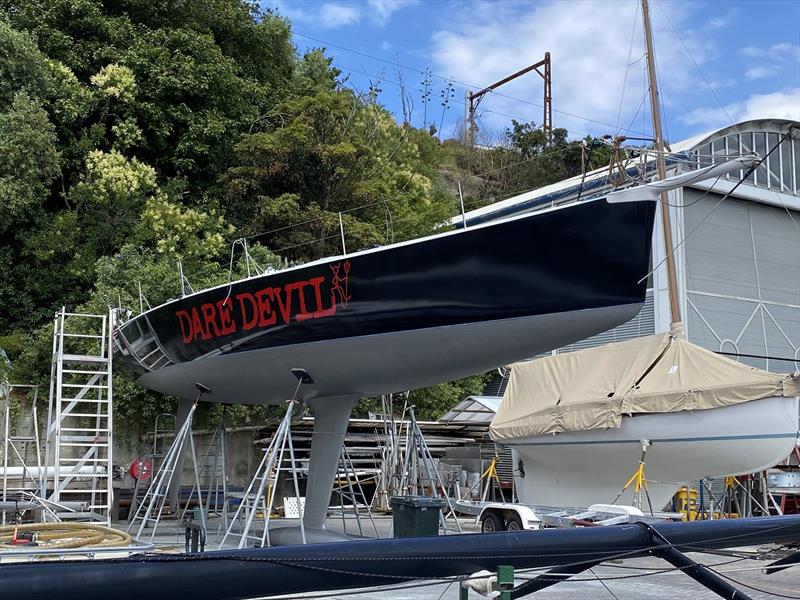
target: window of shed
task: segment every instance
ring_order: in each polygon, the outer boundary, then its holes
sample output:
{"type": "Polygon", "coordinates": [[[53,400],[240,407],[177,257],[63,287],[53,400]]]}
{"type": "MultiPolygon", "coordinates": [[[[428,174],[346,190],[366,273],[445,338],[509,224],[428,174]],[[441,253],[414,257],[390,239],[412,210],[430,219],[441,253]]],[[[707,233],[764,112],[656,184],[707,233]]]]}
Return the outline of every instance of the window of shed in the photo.
{"type": "MultiPolygon", "coordinates": [[[[755,132],[754,136],[755,144],[755,150],[761,159],[765,158],[767,151],[766,132],[755,132]]],[[[756,173],[755,185],[760,186],[767,187],[768,176],[767,165],[763,161],[757,168],[756,173]]]]}
{"type": "Polygon", "coordinates": [[[772,152],[768,158],[769,188],[780,190],[781,188],[781,170],[780,163],[781,157],[780,148],[777,148],[773,151],[772,150],[778,145],[780,138],[777,133],[768,133],[767,138],[768,142],[767,147],[767,152],[772,152]]]}
{"type": "Polygon", "coordinates": [[[782,184],[782,189],[792,194],[794,190],[793,179],[793,170],[791,140],[789,139],[784,139],[781,143],[780,151],[782,172],[781,178],[782,184]]]}

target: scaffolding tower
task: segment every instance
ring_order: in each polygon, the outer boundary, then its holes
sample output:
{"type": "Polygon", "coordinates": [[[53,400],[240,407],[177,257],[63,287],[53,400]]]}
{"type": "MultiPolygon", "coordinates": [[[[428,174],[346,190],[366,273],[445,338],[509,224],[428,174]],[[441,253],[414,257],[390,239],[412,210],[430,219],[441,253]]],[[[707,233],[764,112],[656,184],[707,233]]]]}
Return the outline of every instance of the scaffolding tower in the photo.
{"type": "MultiPolygon", "coordinates": [[[[101,521],[110,525],[112,498],[112,345],[114,315],[113,310],[104,315],[71,313],[62,308],[54,317],[51,375],[45,450],[45,463],[52,472],[52,490],[47,498],[55,503],[83,501],[83,511],[57,513],[59,518],[101,521]]],[[[45,477],[42,490],[44,496],[48,483],[45,477]]]]}
{"type": "Polygon", "coordinates": [[[44,473],[42,467],[37,413],[38,385],[9,385],[6,397],[4,416],[2,459],[3,468],[2,479],[2,505],[0,512],[2,524],[6,525],[8,503],[23,500],[32,495],[38,494],[41,487],[41,480],[44,473]],[[14,389],[27,388],[33,389],[33,397],[30,414],[15,419],[12,410],[12,396],[14,389]]]}

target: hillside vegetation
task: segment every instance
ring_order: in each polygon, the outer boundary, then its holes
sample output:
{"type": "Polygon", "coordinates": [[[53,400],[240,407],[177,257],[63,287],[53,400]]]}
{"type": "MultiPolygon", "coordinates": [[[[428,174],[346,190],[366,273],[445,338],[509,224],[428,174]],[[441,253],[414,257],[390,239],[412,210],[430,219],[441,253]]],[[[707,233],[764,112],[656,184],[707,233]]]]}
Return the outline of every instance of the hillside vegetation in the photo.
{"type": "MultiPolygon", "coordinates": [[[[109,305],[139,310],[140,292],[152,306],[180,294],[178,260],[194,290],[228,280],[233,241],[248,235],[251,255],[262,267],[312,259],[339,251],[338,214],[343,210],[348,251],[424,235],[458,212],[456,181],[462,182],[469,208],[581,172],[581,148],[560,129],[552,146],[545,146],[543,132],[530,124],[512,123],[499,148],[471,149],[452,139],[443,143],[427,129],[400,122],[382,106],[379,93],[357,94],[320,48],[300,56],[291,42],[291,25],[286,19],[238,0],[163,1],[159,0],[0,0],[0,293],[0,347],[11,362],[0,361],[12,383],[46,382],[49,375],[51,319],[62,305],[74,310],[105,311],[109,305]]],[[[170,399],[146,392],[122,372],[115,379],[116,420],[132,430],[151,426],[155,415],[171,408],[170,399]]],[[[480,392],[485,377],[479,376],[413,393],[421,416],[433,419],[464,395],[480,392]]],[[[240,246],[235,246],[233,278],[247,273],[240,246]]],[[[259,419],[263,411],[240,409],[240,419],[259,419]]],[[[608,160],[598,150],[591,161],[594,167],[608,160]]]]}

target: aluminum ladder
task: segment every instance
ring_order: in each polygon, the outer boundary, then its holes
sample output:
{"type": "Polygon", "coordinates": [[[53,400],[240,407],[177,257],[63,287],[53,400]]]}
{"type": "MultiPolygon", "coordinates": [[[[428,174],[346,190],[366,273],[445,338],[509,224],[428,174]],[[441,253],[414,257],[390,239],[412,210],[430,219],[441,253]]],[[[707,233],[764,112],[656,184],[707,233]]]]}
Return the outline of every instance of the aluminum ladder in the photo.
{"type": "Polygon", "coordinates": [[[113,309],[104,315],[71,313],[62,308],[54,317],[53,348],[45,455],[45,464],[52,468],[52,490],[48,499],[55,503],[83,501],[83,508],[79,511],[58,513],[59,518],[95,521],[110,523],[113,498],[112,477],[113,438],[112,349],[114,318],[113,309]]]}

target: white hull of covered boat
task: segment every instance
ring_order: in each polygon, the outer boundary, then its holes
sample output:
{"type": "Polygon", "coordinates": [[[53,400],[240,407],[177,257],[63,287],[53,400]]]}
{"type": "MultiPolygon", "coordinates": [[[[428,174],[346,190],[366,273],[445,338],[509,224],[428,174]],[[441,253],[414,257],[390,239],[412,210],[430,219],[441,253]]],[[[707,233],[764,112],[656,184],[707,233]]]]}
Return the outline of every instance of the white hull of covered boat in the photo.
{"type": "MultiPolygon", "coordinates": [[[[753,473],[773,466],[786,458],[798,442],[798,397],[771,397],[724,407],[686,412],[624,416],[621,428],[563,433],[504,441],[515,451],[515,482],[520,502],[553,506],[583,506],[612,502],[636,469],[641,455],[641,439],[652,442],[646,453],[646,476],[654,511],[664,508],[682,484],[706,478],[753,473]]],[[[633,499],[633,490],[628,490],[618,502],[630,505],[633,499]]]]}

